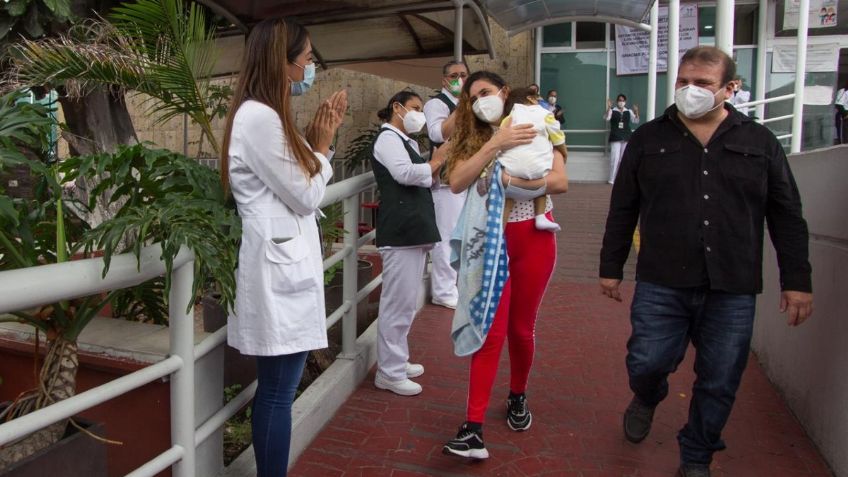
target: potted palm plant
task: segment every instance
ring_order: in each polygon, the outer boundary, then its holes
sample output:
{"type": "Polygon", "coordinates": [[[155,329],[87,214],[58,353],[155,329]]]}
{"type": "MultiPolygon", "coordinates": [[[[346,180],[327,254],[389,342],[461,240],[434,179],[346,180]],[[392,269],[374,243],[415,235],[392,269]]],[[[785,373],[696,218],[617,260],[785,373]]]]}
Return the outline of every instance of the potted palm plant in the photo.
{"type": "MultiPolygon", "coordinates": [[[[65,261],[76,252],[102,251],[106,272],[113,254],[133,252],[138,256],[143,246],[156,242],[162,244],[162,257],[169,269],[181,246],[188,246],[195,254],[195,294],[210,278],[218,284],[224,304],[232,302],[235,290],[234,279],[239,222],[233,211],[224,206],[224,194],[215,172],[191,159],[168,151],[150,149],[143,145],[119,148],[118,152],[71,158],[58,164],[28,159],[16,151],[21,145],[36,148],[43,144],[38,126],[50,123],[39,119],[43,113],[33,106],[24,105],[17,108],[0,108],[0,165],[25,164],[43,180],[36,199],[15,199],[0,194],[0,270],[34,266],[65,261]],[[111,191],[110,200],[120,205],[113,217],[92,228],[78,218],[94,205],[101,191],[111,191]],[[88,203],[68,202],[63,197],[64,186],[82,179],[98,184],[88,203]]],[[[37,387],[21,396],[3,411],[2,418],[12,419],[74,395],[78,363],[76,338],[101,308],[120,292],[114,291],[105,296],[92,296],[66,302],[47,304],[35,310],[22,310],[0,321],[16,321],[32,325],[46,337],[46,352],[40,367],[37,387]]],[[[65,433],[66,423],[62,422],[0,449],[0,470],[56,441],[65,433]]],[[[14,103],[14,94],[0,101],[0,106],[14,103]]],[[[166,280],[163,292],[166,297],[170,285],[166,280]]]]}

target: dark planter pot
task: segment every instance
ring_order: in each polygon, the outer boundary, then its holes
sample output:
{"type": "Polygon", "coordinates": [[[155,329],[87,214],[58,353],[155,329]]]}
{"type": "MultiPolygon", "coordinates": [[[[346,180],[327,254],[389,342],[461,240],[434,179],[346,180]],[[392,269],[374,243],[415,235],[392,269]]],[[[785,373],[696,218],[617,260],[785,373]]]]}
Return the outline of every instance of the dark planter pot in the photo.
{"type": "MultiPolygon", "coordinates": [[[[60,441],[11,466],[2,473],[2,477],[40,477],[51,476],[74,477],[108,477],[106,444],[91,437],[80,431],[74,425],[68,425],[65,435],[60,441]]],[[[88,431],[98,436],[105,435],[103,423],[94,423],[76,418],[75,422],[88,431]]],[[[0,409],[5,408],[5,403],[0,409]]]]}
{"type": "MultiPolygon", "coordinates": [[[[224,369],[224,385],[225,389],[235,385],[240,385],[242,390],[256,379],[256,362],[254,357],[243,355],[237,350],[225,344],[224,369]]],[[[202,297],[204,331],[211,333],[216,331],[225,326],[227,322],[227,313],[220,302],[220,295],[213,293],[208,293],[202,297]]]]}

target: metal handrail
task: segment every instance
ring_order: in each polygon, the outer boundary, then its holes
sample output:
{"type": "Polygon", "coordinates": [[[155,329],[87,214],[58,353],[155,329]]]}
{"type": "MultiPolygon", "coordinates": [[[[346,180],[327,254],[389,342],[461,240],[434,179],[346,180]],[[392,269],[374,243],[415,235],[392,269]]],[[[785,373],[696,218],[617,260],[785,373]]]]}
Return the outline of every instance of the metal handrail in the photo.
{"type": "MultiPolygon", "coordinates": [[[[188,308],[190,303],[193,277],[193,254],[185,246],[175,258],[171,274],[172,287],[169,298],[170,340],[170,356],[159,362],[34,412],[0,425],[0,445],[6,444],[161,378],[171,375],[171,447],[130,473],[131,477],[153,476],[171,466],[175,477],[193,477],[195,473],[195,449],[243,407],[255,394],[256,380],[199,426],[195,426],[194,379],[194,362],[226,341],[226,328],[222,328],[195,346],[193,338],[193,322],[188,308]]],[[[157,244],[142,248],[140,259],[131,254],[113,256],[108,274],[102,275],[104,263],[102,257],[0,272],[0,313],[7,313],[55,302],[137,285],[166,272],[165,262],[161,260],[161,246],[157,244]]],[[[321,207],[343,200],[345,219],[345,244],[342,249],[324,261],[324,269],[344,260],[344,304],[328,318],[328,326],[343,317],[343,356],[352,354],[356,330],[355,304],[364,299],[383,281],[381,275],[359,290],[356,281],[356,253],[359,247],[375,238],[375,230],[359,238],[358,233],[359,193],[376,185],[373,174],[367,173],[328,186],[321,207]]]]}
{"type": "Polygon", "coordinates": [[[733,106],[738,109],[740,108],[751,107],[756,106],[762,104],[766,104],[793,99],[794,99],[795,95],[794,93],[768,98],[761,100],[757,100],[739,104],[733,106]]]}

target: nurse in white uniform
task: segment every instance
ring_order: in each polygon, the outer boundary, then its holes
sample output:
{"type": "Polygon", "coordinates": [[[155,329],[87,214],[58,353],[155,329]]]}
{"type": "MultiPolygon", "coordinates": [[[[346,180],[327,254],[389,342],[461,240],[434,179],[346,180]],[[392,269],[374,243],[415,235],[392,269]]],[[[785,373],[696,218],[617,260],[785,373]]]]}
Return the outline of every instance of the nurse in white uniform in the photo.
{"type": "MultiPolygon", "coordinates": [[[[455,309],[458,297],[456,271],[450,264],[450,251],[449,240],[464,204],[466,192],[453,193],[448,184],[437,177],[432,187],[432,192],[438,228],[442,239],[434,247],[430,254],[432,263],[431,276],[431,294],[433,304],[455,309]]],[[[454,129],[455,119],[454,111],[464,82],[468,75],[468,68],[463,62],[452,61],[443,66],[442,90],[436,96],[426,102],[423,110],[427,120],[427,130],[431,145],[431,158],[437,148],[447,141],[454,129]]]]}
{"type": "Polygon", "coordinates": [[[376,387],[407,396],[419,394],[423,388],[410,379],[422,375],[425,370],[422,365],[409,362],[408,334],[414,318],[428,250],[440,239],[430,187],[445,158],[427,162],[421,157],[417,141],[408,136],[420,132],[425,124],[422,100],[416,93],[404,90],[394,95],[378,116],[384,123],[373,147],[372,167],[380,195],[380,206],[377,220],[376,243],[383,262],[383,281],[379,309],[378,326],[376,387]]]}
{"type": "Polygon", "coordinates": [[[346,92],[340,91],[322,103],[305,137],[296,128],[290,105],[291,97],[303,93],[311,86],[315,72],[309,35],[303,27],[282,19],[268,19],[254,26],[249,36],[226,127],[222,151],[223,181],[231,190],[242,219],[242,238],[236,275],[236,302],[228,321],[228,343],[243,354],[257,356],[258,386],[253,404],[252,427],[254,453],[259,477],[285,476],[287,471],[291,428],[291,407],[308,352],[327,346],[321,250],[315,214],[332,173],[328,157],[329,148],[347,105],[346,92]]]}

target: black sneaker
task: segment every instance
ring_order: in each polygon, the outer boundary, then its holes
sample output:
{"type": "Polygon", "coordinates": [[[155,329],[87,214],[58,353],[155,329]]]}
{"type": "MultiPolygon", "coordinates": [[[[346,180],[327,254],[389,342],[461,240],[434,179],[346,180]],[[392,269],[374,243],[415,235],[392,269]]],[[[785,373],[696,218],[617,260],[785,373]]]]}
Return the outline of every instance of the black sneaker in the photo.
{"type": "Polygon", "coordinates": [[[644,440],[650,432],[654,413],[656,406],[649,406],[642,403],[639,399],[634,396],[627,408],[624,414],[623,423],[625,437],[629,442],[638,443],[644,440]]]}
{"type": "Polygon", "coordinates": [[[709,466],[698,464],[684,464],[679,467],[678,473],[678,477],[710,477],[711,475],[709,468],[709,466]]]}
{"type": "Polygon", "coordinates": [[[487,459],[489,454],[483,443],[482,436],[482,431],[476,431],[470,428],[468,423],[464,423],[460,428],[456,437],[445,444],[443,448],[443,453],[449,455],[455,455],[475,459],[487,459]]]}
{"type": "Polygon", "coordinates": [[[507,400],[507,423],[510,429],[514,431],[524,431],[530,428],[532,421],[532,417],[527,404],[525,394],[515,395],[510,394],[507,400]]]}

